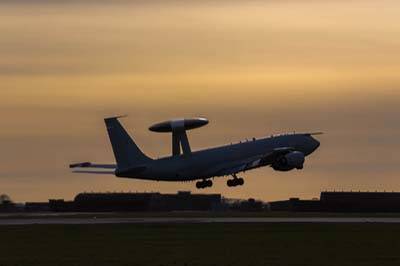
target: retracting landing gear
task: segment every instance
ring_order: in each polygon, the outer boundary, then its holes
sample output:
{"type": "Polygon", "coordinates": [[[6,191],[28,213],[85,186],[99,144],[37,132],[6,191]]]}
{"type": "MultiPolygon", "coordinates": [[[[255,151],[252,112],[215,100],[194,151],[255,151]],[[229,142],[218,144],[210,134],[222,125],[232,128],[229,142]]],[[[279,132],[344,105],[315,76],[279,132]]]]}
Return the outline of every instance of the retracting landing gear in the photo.
{"type": "Polygon", "coordinates": [[[239,178],[235,175],[237,174],[234,174],[232,175],[233,179],[229,179],[227,182],[228,187],[232,187],[241,186],[244,184],[244,180],[243,178],[239,178]]]}
{"type": "Polygon", "coordinates": [[[201,189],[207,188],[208,187],[212,187],[213,183],[211,180],[202,180],[204,181],[200,181],[196,182],[196,188],[201,189]]]}

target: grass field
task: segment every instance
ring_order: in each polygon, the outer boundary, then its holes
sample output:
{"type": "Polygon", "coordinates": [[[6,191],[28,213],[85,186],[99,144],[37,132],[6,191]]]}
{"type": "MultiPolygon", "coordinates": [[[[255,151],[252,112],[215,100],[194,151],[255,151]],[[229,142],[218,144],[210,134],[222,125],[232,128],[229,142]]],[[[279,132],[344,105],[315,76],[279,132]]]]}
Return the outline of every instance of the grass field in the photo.
{"type": "Polygon", "coordinates": [[[140,265],[183,265],[191,266],[200,265],[294,265],[299,266],[328,265],[374,265],[378,266],[393,265],[400,265],[400,225],[396,224],[264,224],[214,224],[129,224],[107,225],[45,225],[23,226],[0,226],[0,266],[22,265],[26,266],[35,265],[41,266],[54,265],[66,266],[83,265],[87,266],[140,265]]]}

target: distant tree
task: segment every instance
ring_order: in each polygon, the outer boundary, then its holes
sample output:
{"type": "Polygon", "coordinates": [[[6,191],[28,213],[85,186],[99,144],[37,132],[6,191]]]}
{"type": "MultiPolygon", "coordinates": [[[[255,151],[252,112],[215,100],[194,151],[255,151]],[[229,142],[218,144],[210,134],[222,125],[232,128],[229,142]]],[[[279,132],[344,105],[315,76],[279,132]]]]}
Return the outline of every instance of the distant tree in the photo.
{"type": "Polygon", "coordinates": [[[7,195],[3,194],[1,195],[0,196],[0,204],[8,204],[12,202],[10,197],[7,195]]]}

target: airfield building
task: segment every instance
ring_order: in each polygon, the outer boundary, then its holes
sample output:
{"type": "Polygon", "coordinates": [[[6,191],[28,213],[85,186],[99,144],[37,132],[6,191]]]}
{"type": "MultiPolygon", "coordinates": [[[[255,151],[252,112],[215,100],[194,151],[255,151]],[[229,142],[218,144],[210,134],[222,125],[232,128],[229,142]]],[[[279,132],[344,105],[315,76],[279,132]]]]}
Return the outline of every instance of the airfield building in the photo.
{"type": "Polygon", "coordinates": [[[328,191],[321,193],[320,200],[301,200],[298,198],[292,198],[288,200],[271,202],[269,204],[269,209],[272,211],[282,211],[305,212],[400,212],[400,192],[342,192],[328,191]]]}
{"type": "Polygon", "coordinates": [[[272,211],[282,211],[301,212],[319,212],[323,210],[322,207],[320,200],[301,200],[298,198],[290,198],[289,200],[281,201],[270,202],[269,205],[269,210],[272,211]]]}
{"type": "Polygon", "coordinates": [[[320,200],[323,207],[325,211],[334,212],[400,212],[400,192],[322,192],[320,200]]]}
{"type": "Polygon", "coordinates": [[[176,194],[146,193],[125,193],[121,192],[101,193],[81,193],[76,196],[73,201],[65,201],[62,199],[52,199],[47,202],[27,202],[25,205],[25,210],[31,212],[120,212],[136,212],[159,211],[201,211],[220,210],[222,207],[222,196],[219,194],[193,194],[190,192],[181,191],[176,194]]]}
{"type": "Polygon", "coordinates": [[[400,192],[339,192],[331,191],[321,192],[320,199],[306,200],[302,200],[298,198],[292,198],[288,200],[265,203],[254,199],[245,200],[238,200],[222,199],[221,194],[193,194],[190,192],[181,191],[176,194],[146,193],[81,193],[77,195],[73,201],[56,200],[54,199],[47,202],[28,202],[23,205],[14,204],[8,197],[4,196],[0,197],[0,212],[28,211],[29,212],[143,212],[152,211],[222,211],[226,210],[237,211],[281,211],[304,212],[400,212],[400,192]]]}

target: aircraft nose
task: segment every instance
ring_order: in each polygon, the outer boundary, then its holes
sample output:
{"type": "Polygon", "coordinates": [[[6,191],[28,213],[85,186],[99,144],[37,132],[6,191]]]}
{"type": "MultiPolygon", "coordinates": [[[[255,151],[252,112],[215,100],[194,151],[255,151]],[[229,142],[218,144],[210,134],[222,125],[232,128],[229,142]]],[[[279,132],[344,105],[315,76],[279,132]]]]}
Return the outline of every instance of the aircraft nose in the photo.
{"type": "Polygon", "coordinates": [[[320,142],[316,139],[312,137],[311,138],[312,142],[313,150],[314,151],[320,147],[320,142]]]}
{"type": "Polygon", "coordinates": [[[302,146],[300,150],[307,156],[311,154],[320,147],[320,142],[314,138],[314,137],[310,135],[306,135],[302,146]]]}

